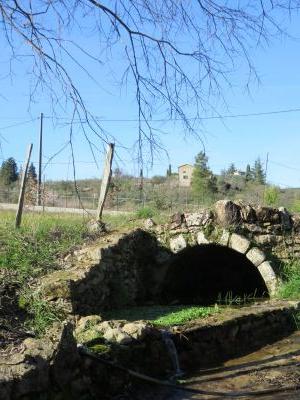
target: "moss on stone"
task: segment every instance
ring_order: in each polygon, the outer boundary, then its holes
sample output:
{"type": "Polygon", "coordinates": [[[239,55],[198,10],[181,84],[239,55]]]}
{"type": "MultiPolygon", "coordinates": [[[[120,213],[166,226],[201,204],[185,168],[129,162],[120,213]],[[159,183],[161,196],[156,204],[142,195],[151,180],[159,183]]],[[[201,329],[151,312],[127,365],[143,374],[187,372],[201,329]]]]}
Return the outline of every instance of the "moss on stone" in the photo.
{"type": "Polygon", "coordinates": [[[77,333],[76,336],[76,338],[77,342],[82,343],[88,343],[97,340],[102,339],[103,337],[102,333],[93,328],[91,328],[77,333]]]}
{"type": "Polygon", "coordinates": [[[89,345],[88,347],[91,351],[95,353],[100,354],[106,353],[110,351],[110,346],[107,345],[102,343],[95,343],[97,344],[89,345]]]}

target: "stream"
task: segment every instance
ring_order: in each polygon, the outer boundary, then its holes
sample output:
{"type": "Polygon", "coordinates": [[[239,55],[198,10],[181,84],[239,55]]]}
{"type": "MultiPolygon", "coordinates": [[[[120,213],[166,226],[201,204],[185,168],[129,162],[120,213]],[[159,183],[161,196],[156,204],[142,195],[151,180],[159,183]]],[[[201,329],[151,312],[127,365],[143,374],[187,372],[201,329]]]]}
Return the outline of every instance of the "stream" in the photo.
{"type": "MultiPolygon", "coordinates": [[[[300,332],[298,331],[279,341],[264,347],[259,350],[242,357],[229,360],[216,368],[205,370],[201,370],[185,378],[184,386],[194,389],[205,390],[219,392],[235,392],[239,391],[250,392],[271,389],[279,390],[277,392],[261,395],[237,397],[243,399],[258,399],[267,400],[280,399],[299,400],[300,396],[300,332]],[[295,388],[296,385],[299,388],[288,391],[284,390],[287,386],[295,388]]],[[[222,396],[210,396],[185,392],[180,390],[152,386],[147,388],[143,387],[139,388],[134,394],[134,398],[140,400],[168,400],[201,399],[222,399],[226,397],[222,396]]]]}

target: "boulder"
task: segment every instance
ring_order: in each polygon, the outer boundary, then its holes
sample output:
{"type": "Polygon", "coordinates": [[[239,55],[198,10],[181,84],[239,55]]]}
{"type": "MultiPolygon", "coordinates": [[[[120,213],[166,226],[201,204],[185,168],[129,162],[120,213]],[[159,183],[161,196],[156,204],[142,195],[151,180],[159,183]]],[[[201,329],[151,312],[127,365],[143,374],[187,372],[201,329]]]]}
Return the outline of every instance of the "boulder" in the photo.
{"type": "Polygon", "coordinates": [[[216,219],[217,221],[221,226],[228,227],[232,225],[236,225],[240,224],[241,220],[241,207],[229,200],[220,200],[215,203],[215,209],[216,219]]]}

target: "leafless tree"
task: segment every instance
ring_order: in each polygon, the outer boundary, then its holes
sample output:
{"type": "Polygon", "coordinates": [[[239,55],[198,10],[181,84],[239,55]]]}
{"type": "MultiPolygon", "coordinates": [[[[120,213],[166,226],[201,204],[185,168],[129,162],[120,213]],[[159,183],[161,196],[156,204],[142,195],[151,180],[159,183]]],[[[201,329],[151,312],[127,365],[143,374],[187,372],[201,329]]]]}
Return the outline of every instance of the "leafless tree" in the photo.
{"type": "Polygon", "coordinates": [[[105,142],[112,140],[101,126],[101,122],[89,111],[72,71],[74,65],[81,69],[88,78],[101,83],[90,70],[90,63],[97,63],[100,72],[104,64],[113,70],[117,60],[123,69],[116,78],[119,84],[132,88],[134,83],[138,122],[137,141],[139,152],[148,144],[152,154],[155,149],[160,146],[159,135],[152,122],[153,116],[160,115],[162,119],[180,120],[190,132],[195,132],[193,120],[213,111],[211,98],[224,98],[224,85],[231,85],[231,73],[241,60],[246,61],[248,70],[247,86],[257,75],[250,55],[252,46],[267,43],[272,36],[282,32],[282,19],[298,10],[298,1],[288,0],[249,1],[245,0],[91,0],[0,0],[0,28],[13,64],[14,60],[23,60],[29,68],[31,79],[30,94],[32,98],[46,91],[51,98],[54,112],[59,114],[61,110],[73,110],[70,122],[70,144],[72,144],[74,121],[80,121],[82,130],[93,152],[95,136],[105,142]],[[78,37],[97,43],[98,52],[89,50],[78,37]],[[190,109],[195,111],[193,115],[189,114],[190,109]]]}

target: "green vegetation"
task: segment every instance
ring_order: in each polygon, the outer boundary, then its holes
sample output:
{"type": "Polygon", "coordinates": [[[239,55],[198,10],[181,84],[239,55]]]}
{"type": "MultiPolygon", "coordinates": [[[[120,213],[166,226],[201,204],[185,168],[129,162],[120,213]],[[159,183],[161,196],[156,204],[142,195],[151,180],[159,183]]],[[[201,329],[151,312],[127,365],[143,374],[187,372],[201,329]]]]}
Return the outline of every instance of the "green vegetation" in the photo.
{"type": "Polygon", "coordinates": [[[136,217],[141,219],[150,218],[154,217],[155,213],[155,212],[152,208],[148,207],[144,207],[137,210],[136,215],[136,217]]]}
{"type": "Polygon", "coordinates": [[[141,307],[135,307],[124,309],[119,309],[108,312],[103,316],[107,319],[123,319],[129,321],[144,320],[148,321],[157,326],[164,326],[181,325],[196,319],[204,318],[220,311],[219,307],[210,307],[188,306],[179,305],[177,306],[163,306],[141,307]]]}
{"type": "Polygon", "coordinates": [[[275,207],[276,206],[278,205],[278,201],[280,192],[278,188],[274,186],[267,187],[264,193],[264,201],[266,205],[275,207]]]}
{"type": "Polygon", "coordinates": [[[88,237],[86,225],[82,217],[77,217],[64,215],[62,216],[25,213],[24,215],[22,227],[16,231],[14,227],[14,213],[1,213],[0,239],[1,243],[0,258],[0,268],[12,269],[16,271],[21,282],[25,281],[29,278],[36,277],[49,271],[57,268],[57,257],[68,251],[73,247],[83,242],[88,237]]]}
{"type": "Polygon", "coordinates": [[[204,196],[210,198],[213,194],[217,192],[216,179],[212,172],[208,166],[208,158],[204,152],[199,152],[195,158],[195,162],[194,167],[192,178],[192,192],[196,199],[199,195],[204,196]]]}
{"type": "Polygon", "coordinates": [[[2,164],[0,168],[0,179],[1,183],[5,185],[9,185],[17,181],[19,176],[18,170],[16,162],[13,157],[11,157],[6,160],[2,162],[2,164]]]}
{"type": "Polygon", "coordinates": [[[283,275],[283,282],[278,292],[278,296],[283,299],[289,299],[300,300],[300,261],[296,260],[284,266],[283,275]]]}

